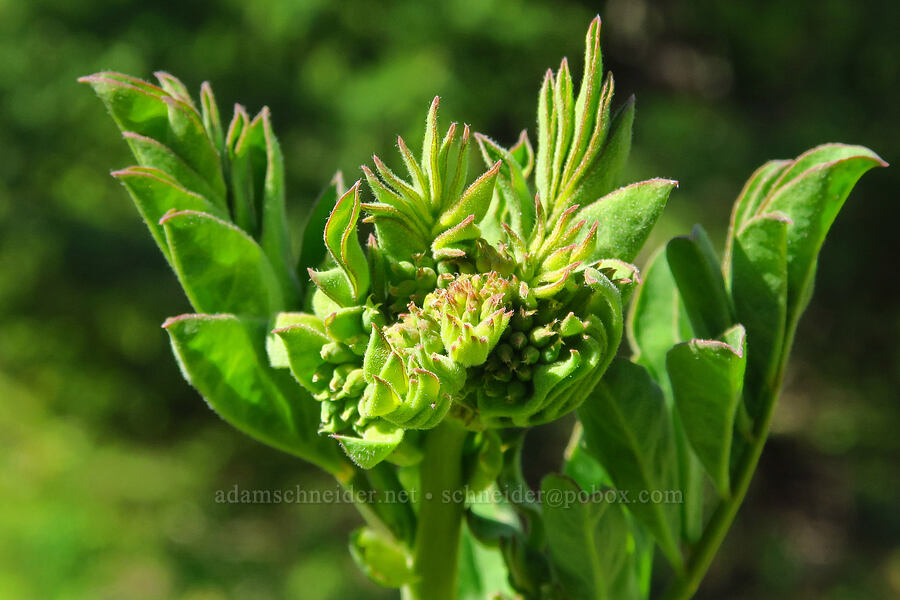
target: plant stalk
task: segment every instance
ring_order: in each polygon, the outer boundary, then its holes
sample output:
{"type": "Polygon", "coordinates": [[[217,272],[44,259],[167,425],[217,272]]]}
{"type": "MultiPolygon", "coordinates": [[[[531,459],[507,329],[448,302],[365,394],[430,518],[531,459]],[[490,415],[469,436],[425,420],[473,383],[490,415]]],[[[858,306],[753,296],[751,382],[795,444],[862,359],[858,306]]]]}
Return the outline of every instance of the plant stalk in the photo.
{"type": "Polygon", "coordinates": [[[464,508],[464,496],[462,462],[462,451],[467,432],[456,424],[445,420],[441,425],[428,432],[425,443],[425,455],[420,466],[421,471],[420,504],[414,549],[414,571],[418,580],[402,589],[403,600],[456,600],[457,576],[460,535],[464,508]]]}
{"type": "Polygon", "coordinates": [[[784,363],[773,385],[767,386],[762,393],[764,409],[754,429],[752,440],[737,468],[731,496],[719,505],[705,528],[703,535],[696,545],[686,566],[684,574],[678,577],[663,596],[663,600],[688,600],[693,597],[727,534],[747,493],[767,439],[775,406],[779,396],[784,370],[784,363]]]}

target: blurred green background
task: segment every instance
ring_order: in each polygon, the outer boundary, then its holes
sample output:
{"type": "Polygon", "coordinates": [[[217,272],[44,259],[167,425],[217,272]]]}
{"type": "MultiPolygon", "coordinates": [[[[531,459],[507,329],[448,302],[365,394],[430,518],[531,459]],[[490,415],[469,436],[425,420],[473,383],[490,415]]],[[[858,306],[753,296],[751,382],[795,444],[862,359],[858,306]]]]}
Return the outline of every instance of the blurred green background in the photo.
{"type": "MultiPolygon", "coordinates": [[[[789,158],[823,141],[867,144],[895,165],[900,159],[900,2],[816,0],[750,2],[611,0],[605,3],[469,0],[425,2],[238,0],[133,3],[122,0],[0,0],[0,555],[0,598],[391,598],[357,572],[346,550],[346,533],[360,522],[350,506],[216,504],[216,489],[330,487],[328,479],[293,459],[245,438],[216,418],[180,377],[159,323],[190,308],[127,197],[107,172],[132,163],[126,147],[90,89],[74,82],[81,75],[109,68],[148,78],[156,69],[170,70],[196,91],[203,79],[212,81],[224,113],[237,100],[253,111],[270,105],[287,161],[291,216],[297,222],[337,168],[352,182],[372,152],[395,159],[392,147],[398,133],[417,146],[428,101],[439,93],[443,123],[461,119],[506,144],[523,128],[532,129],[541,74],[567,54],[580,74],[584,32],[592,15],[602,14],[605,63],[615,74],[620,103],[632,92],[638,96],[635,144],[628,180],[664,175],[681,180],[652,244],[700,222],[721,241],[732,201],[750,172],[768,158],[789,158]]],[[[746,506],[698,597],[866,599],[900,597],[900,312],[896,282],[900,171],[895,167],[866,174],[839,217],[820,260],[816,296],[802,324],[774,432],[746,506]]],[[[553,431],[535,433],[535,443],[556,441],[553,431]]],[[[534,474],[554,465],[545,459],[531,461],[534,474]]]]}

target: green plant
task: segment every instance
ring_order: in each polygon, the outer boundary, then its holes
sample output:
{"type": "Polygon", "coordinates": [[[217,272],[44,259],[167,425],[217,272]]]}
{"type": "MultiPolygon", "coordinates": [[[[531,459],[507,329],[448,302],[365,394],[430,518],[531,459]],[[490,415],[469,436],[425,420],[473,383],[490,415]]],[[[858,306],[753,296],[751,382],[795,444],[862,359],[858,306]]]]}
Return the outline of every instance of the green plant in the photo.
{"type": "Polygon", "coordinates": [[[113,72],[86,77],[127,139],[139,165],[112,174],[124,184],[197,313],[171,318],[164,325],[184,376],[222,417],[247,434],[328,470],[354,497],[367,524],[351,536],[351,553],[368,576],[411,599],[500,596],[535,598],[648,598],[654,548],[658,546],[673,570],[669,599],[692,596],[742,502],[766,439],[798,319],[810,298],[818,251],[841,205],[862,173],[884,162],[866,148],[834,144],[817,147],[792,161],[768,162],[753,175],[736,202],[722,262],[702,229],[670,241],[640,275],[632,264],[677,182],[660,178],[616,188],[631,144],[634,99],[612,111],[613,79],[602,75],[598,17],[587,32],[584,73],[576,96],[567,61],[545,77],[539,96],[536,154],[525,132],[510,149],[456,124],[439,128],[437,97],[428,111],[422,152],[417,156],[398,138],[406,179],[377,158],[363,172],[371,199],[336,176],[316,203],[296,245],[285,220],[283,161],[267,108],[253,118],[239,105],[226,131],[209,85],[202,87],[199,109],[179,80],[159,72],[159,86],[113,72]],[[579,415],[561,474],[545,476],[538,495],[527,488],[520,469],[525,428],[558,419],[574,410],[579,415]],[[475,145],[487,169],[471,182],[467,172],[475,145]],[[634,357],[615,358],[626,329],[634,357]],[[362,215],[372,229],[363,246],[359,234],[362,215]],[[716,500],[704,503],[705,487],[715,488],[716,500]],[[635,289],[627,324],[622,309],[635,289]]]}

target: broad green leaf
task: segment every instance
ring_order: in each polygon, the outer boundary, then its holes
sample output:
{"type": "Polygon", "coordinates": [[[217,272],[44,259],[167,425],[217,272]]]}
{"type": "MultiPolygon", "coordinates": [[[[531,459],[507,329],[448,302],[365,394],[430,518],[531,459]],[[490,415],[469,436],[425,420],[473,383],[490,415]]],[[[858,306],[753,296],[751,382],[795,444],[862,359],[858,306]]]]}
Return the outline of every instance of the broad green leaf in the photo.
{"type": "MultiPolygon", "coordinates": [[[[329,275],[324,287],[320,285],[320,289],[341,305],[348,306],[362,302],[368,292],[370,281],[369,267],[364,253],[357,237],[357,223],[360,211],[359,182],[358,182],[337,201],[327,221],[324,232],[325,244],[332,258],[337,265],[336,274],[329,275]],[[342,276],[345,286],[339,283],[342,276]]],[[[327,271],[315,275],[326,276],[327,271]]],[[[314,281],[320,281],[314,275],[314,281]]]]}
{"type": "Polygon", "coordinates": [[[282,309],[283,301],[277,279],[262,250],[253,239],[233,225],[206,213],[184,210],[167,214],[160,222],[165,232],[175,271],[187,296],[196,310],[207,313],[232,313],[242,315],[256,315],[266,318],[282,309]]]}
{"type": "Polygon", "coordinates": [[[332,435],[332,437],[339,441],[346,453],[355,464],[364,469],[371,469],[385,459],[402,441],[404,434],[404,430],[378,418],[367,426],[360,437],[349,435],[332,435]]]}
{"type": "Polygon", "coordinates": [[[720,496],[727,498],[731,495],[729,468],[735,419],[742,397],[743,380],[746,364],[745,330],[740,324],[724,333],[724,341],[708,340],[693,340],[679,344],[667,354],[667,368],[674,393],[675,403],[689,441],[715,484],[720,496]]]}
{"type": "MultiPolygon", "coordinates": [[[[761,210],[767,212],[782,212],[792,221],[787,232],[788,285],[788,323],[796,322],[802,307],[801,300],[811,284],[817,256],[826,235],[844,202],[855,184],[864,173],[875,166],[886,166],[885,162],[869,149],[859,146],[841,147],[841,154],[846,157],[812,166],[809,159],[801,156],[797,162],[811,167],[796,176],[790,169],[785,175],[792,177],[786,185],[780,185],[773,189],[761,210]]],[[[833,149],[829,152],[819,151],[829,157],[837,151],[833,149]]],[[[814,156],[819,157],[820,153],[812,151],[805,157],[814,156]]]]}
{"type": "Polygon", "coordinates": [[[337,201],[345,192],[342,174],[338,171],[329,184],[321,193],[308,215],[303,230],[303,235],[301,241],[300,257],[299,264],[301,269],[312,268],[319,268],[323,265],[326,255],[326,248],[323,242],[323,236],[328,219],[337,201]]]}
{"type": "Polygon", "coordinates": [[[630,522],[622,506],[616,502],[607,502],[604,495],[586,493],[568,478],[552,474],[544,478],[541,485],[544,526],[553,565],[567,598],[624,600],[640,598],[636,569],[634,563],[635,546],[630,522]]]}
{"type": "Polygon", "coordinates": [[[163,227],[158,223],[163,216],[171,210],[191,210],[208,213],[221,219],[228,219],[223,211],[203,197],[182,187],[169,175],[157,169],[142,167],[131,167],[111,174],[123,184],[132,198],[142,218],[147,225],[154,239],[166,258],[171,263],[171,256],[163,227]]]}
{"type": "Polygon", "coordinates": [[[635,99],[633,94],[627,101],[616,113],[611,122],[609,136],[602,150],[592,164],[588,168],[581,182],[575,190],[571,202],[575,204],[587,204],[613,191],[625,166],[630,153],[635,109],[635,99]]]}
{"type": "Polygon", "coordinates": [[[274,447],[302,458],[319,466],[345,481],[352,469],[333,441],[316,434],[319,421],[319,405],[283,370],[268,368],[264,345],[267,324],[262,320],[240,318],[233,315],[183,315],[169,320],[163,325],[170,337],[173,349],[184,377],[204,398],[213,410],[229,423],[252,437],[274,447]]]}
{"type": "Polygon", "coordinates": [[[696,541],[702,533],[704,493],[704,470],[687,441],[681,421],[674,407],[671,385],[666,370],[666,354],[675,344],[692,338],[692,329],[665,256],[664,247],[651,257],[645,270],[643,283],[637,290],[627,324],[630,344],[635,353],[632,360],[646,367],[663,391],[669,408],[672,413],[681,485],[684,491],[684,500],[682,514],[683,535],[687,541],[696,541]]]}
{"type": "MultiPolygon", "coordinates": [[[[131,132],[153,139],[169,148],[203,178],[214,194],[208,199],[224,208],[225,187],[218,155],[202,124],[200,116],[192,105],[158,88],[158,92],[152,91],[154,86],[145,83],[139,86],[108,73],[100,73],[81,78],[80,82],[89,83],[106,106],[114,120],[122,132],[131,132]]],[[[171,87],[176,80],[172,78],[164,81],[171,87]]]]}
{"type": "MultiPolygon", "coordinates": [[[[589,225],[595,221],[599,222],[596,250],[590,260],[605,258],[615,258],[628,262],[632,262],[645,242],[666,204],[667,199],[673,188],[678,185],[676,181],[663,179],[652,179],[620,188],[584,207],[577,213],[576,220],[584,219],[589,225]]],[[[585,227],[580,240],[588,234],[585,227]]]]}
{"type": "Polygon", "coordinates": [[[386,534],[375,530],[369,527],[361,527],[350,534],[350,553],[358,567],[372,580],[385,587],[398,588],[413,581],[416,577],[412,567],[412,558],[406,549],[386,534]]]}
{"type": "Polygon", "coordinates": [[[787,299],[787,232],[791,222],[782,214],[773,214],[755,217],[747,221],[736,236],[731,257],[731,291],[737,320],[744,325],[747,332],[748,362],[745,385],[749,413],[756,417],[757,409],[753,402],[764,385],[774,385],[781,359],[786,323],[787,299]]]}
{"type": "Polygon", "coordinates": [[[666,247],[666,257],[696,336],[705,339],[715,339],[733,324],[730,303],[718,258],[704,230],[697,224],[690,236],[676,237],[669,241],[666,247]]]}
{"type": "MultiPolygon", "coordinates": [[[[679,476],[676,450],[672,425],[662,392],[645,368],[629,361],[619,358],[614,361],[595,389],[592,397],[579,408],[578,414],[584,428],[585,449],[605,467],[616,488],[625,492],[634,500],[639,499],[641,492],[677,490],[679,476]]],[[[682,560],[677,541],[681,530],[680,505],[636,502],[627,506],[632,513],[652,534],[671,563],[680,569],[682,560]]]]}

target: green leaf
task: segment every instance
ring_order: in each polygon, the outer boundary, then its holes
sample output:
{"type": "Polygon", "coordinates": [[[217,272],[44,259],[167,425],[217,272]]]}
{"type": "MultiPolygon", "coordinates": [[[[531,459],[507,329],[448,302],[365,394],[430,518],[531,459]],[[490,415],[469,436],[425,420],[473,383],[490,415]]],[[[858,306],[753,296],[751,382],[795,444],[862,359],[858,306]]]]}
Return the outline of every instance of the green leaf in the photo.
{"type": "Polygon", "coordinates": [[[537,148],[535,168],[535,182],[538,194],[544,207],[551,201],[550,194],[553,142],[555,138],[556,121],[553,109],[553,72],[549,68],[545,74],[539,94],[537,126],[537,148]]]}
{"type": "Polygon", "coordinates": [[[256,119],[261,119],[266,166],[264,173],[260,173],[262,181],[261,212],[261,230],[260,244],[268,257],[279,278],[285,298],[289,299],[298,296],[299,284],[296,275],[296,261],[293,255],[289,234],[285,203],[283,156],[272,127],[270,113],[267,107],[262,109],[256,119]]]}
{"type": "Polygon", "coordinates": [[[458,600],[482,600],[515,596],[508,582],[508,574],[501,551],[495,547],[488,547],[477,540],[466,525],[461,532],[461,545],[459,563],[458,586],[458,600]]]}
{"type": "Polygon", "coordinates": [[[201,86],[201,116],[202,122],[207,134],[221,158],[225,156],[225,136],[218,107],[211,86],[208,82],[204,82],[201,86]]]}
{"type": "MultiPolygon", "coordinates": [[[[324,333],[323,322],[317,316],[300,312],[283,312],[276,315],[272,329],[266,338],[266,350],[270,365],[274,368],[290,368],[290,362],[285,344],[276,331],[294,325],[302,324],[315,330],[324,333]]],[[[316,352],[321,349],[317,347],[316,352]]]]}
{"type": "Polygon", "coordinates": [[[174,98],[188,105],[196,111],[196,108],[185,85],[176,77],[163,71],[157,71],[153,73],[159,82],[161,88],[168,94],[174,98]]]}
{"type": "Polygon", "coordinates": [[[726,269],[730,268],[730,258],[733,245],[734,237],[747,221],[757,214],[758,209],[779,177],[790,165],[792,161],[784,160],[774,160],[766,163],[754,172],[745,184],[733,206],[726,244],[724,263],[726,269]]]}
{"type": "Polygon", "coordinates": [[[350,553],[358,567],[372,580],[385,587],[398,588],[413,581],[416,577],[412,567],[412,558],[406,550],[398,543],[387,535],[368,527],[361,527],[350,534],[350,553]]]}
{"type": "Polygon", "coordinates": [[[692,338],[692,330],[665,255],[665,251],[661,248],[650,258],[643,274],[643,283],[636,291],[627,323],[628,340],[635,353],[632,360],[646,367],[652,376],[669,395],[671,390],[666,373],[666,354],[675,344],[692,338]]]}
{"type": "Polygon", "coordinates": [[[679,344],[670,350],[667,357],[667,367],[674,394],[675,402],[688,439],[723,499],[731,495],[729,470],[734,424],[739,405],[742,398],[743,380],[746,364],[745,330],[741,325],[737,325],[723,334],[724,342],[712,340],[693,340],[679,344]]]}
{"type": "Polygon", "coordinates": [[[151,138],[131,132],[124,132],[123,136],[128,143],[139,165],[143,167],[154,168],[164,172],[175,180],[183,187],[204,197],[224,211],[228,209],[225,203],[202,177],[188,164],[167,146],[151,138]]]}
{"type": "Polygon", "coordinates": [[[253,239],[233,225],[206,213],[186,210],[167,214],[160,222],[165,232],[175,271],[188,298],[196,310],[207,313],[232,313],[242,315],[258,315],[266,318],[282,309],[283,301],[277,279],[262,250],[253,239]]]}
{"type": "Polygon", "coordinates": [[[338,171],[329,184],[319,195],[307,217],[303,230],[299,264],[301,268],[320,268],[323,264],[326,257],[326,248],[323,242],[323,236],[328,219],[337,201],[345,192],[342,174],[338,171]]]}
{"type": "Polygon", "coordinates": [[[262,320],[240,318],[233,315],[184,315],[167,320],[163,326],[169,334],[174,352],[184,377],[204,398],[213,410],[233,426],[255,439],[315,464],[345,481],[352,469],[332,440],[316,435],[319,420],[319,404],[297,385],[286,371],[268,368],[263,341],[266,335],[266,323],[262,320]]]}
{"type": "MultiPolygon", "coordinates": [[[[282,343],[288,366],[297,381],[311,392],[318,391],[313,384],[313,378],[316,370],[323,361],[320,352],[323,346],[331,341],[322,328],[321,322],[313,315],[290,313],[281,313],[275,328],[272,332],[282,343]],[[281,315],[297,315],[286,318],[281,315]]],[[[278,346],[272,345],[273,352],[269,352],[270,362],[275,366],[281,366],[273,359],[279,359],[278,346]]]]}
{"type": "Polygon", "coordinates": [[[718,258],[704,230],[697,224],[690,236],[675,237],[666,246],[666,257],[696,336],[706,339],[715,339],[733,324],[730,303],[718,258]]]}
{"type": "MultiPolygon", "coordinates": [[[[342,306],[349,306],[364,301],[370,282],[370,275],[367,260],[357,237],[357,223],[360,211],[359,181],[336,202],[325,227],[324,234],[325,244],[332,258],[337,265],[337,273],[345,280],[343,285],[338,283],[334,274],[328,276],[328,280],[321,280],[324,286],[319,284],[319,279],[313,276],[320,288],[342,306]]],[[[324,276],[328,271],[317,274],[324,276]]]]}
{"type": "MultiPolygon", "coordinates": [[[[595,221],[599,222],[596,250],[590,260],[597,260],[603,258],[615,258],[628,262],[632,262],[645,242],[666,204],[667,199],[673,188],[677,186],[677,181],[662,179],[653,179],[619,188],[580,210],[575,220],[584,219],[589,225],[595,221]]],[[[578,241],[587,236],[587,231],[583,231],[578,241]]]]}
{"type": "Polygon", "coordinates": [[[786,324],[787,300],[787,232],[791,222],[782,213],[755,217],[747,221],[736,236],[732,252],[731,279],[731,291],[737,319],[747,330],[748,360],[746,382],[748,406],[751,415],[756,416],[758,411],[752,400],[765,385],[774,385],[780,364],[786,324]]]}
{"type": "MultiPolygon", "coordinates": [[[[678,478],[678,465],[672,425],[662,392],[644,367],[620,358],[613,362],[595,389],[592,398],[580,407],[578,414],[584,428],[584,441],[586,450],[603,465],[618,490],[624,491],[633,500],[638,500],[642,492],[677,490],[678,478]]],[[[635,503],[629,505],[629,510],[652,534],[671,563],[677,568],[681,568],[682,560],[677,541],[681,529],[679,504],[635,503]]]]}
{"type": "MultiPolygon", "coordinates": [[[[79,81],[90,84],[105,105],[122,133],[129,132],[153,139],[169,148],[205,180],[213,193],[207,198],[224,209],[225,203],[225,187],[218,155],[204,128],[200,117],[193,105],[145,82],[139,85],[132,80],[112,73],[99,73],[94,75],[83,77],[79,81]]],[[[165,84],[180,95],[187,94],[180,82],[169,76],[163,79],[165,84]]],[[[141,166],[156,166],[147,164],[141,166]]]]}
{"type": "Polygon", "coordinates": [[[476,222],[481,220],[485,215],[490,205],[495,183],[502,163],[498,160],[493,166],[470,185],[455,204],[447,208],[439,218],[432,234],[437,235],[443,231],[458,224],[470,215],[474,215],[476,222]]]}
{"type": "Polygon", "coordinates": [[[641,598],[635,565],[635,546],[630,522],[621,505],[615,502],[606,502],[603,495],[587,494],[568,478],[552,474],[544,478],[541,485],[544,524],[552,563],[567,598],[624,600],[641,598]]]}
{"type": "Polygon", "coordinates": [[[787,233],[788,282],[788,322],[795,323],[804,306],[802,301],[812,284],[816,258],[827,233],[847,197],[855,184],[864,173],[875,166],[886,166],[885,162],[869,149],[859,146],[843,146],[836,145],[813,150],[797,159],[796,164],[781,177],[785,184],[778,183],[760,210],[767,213],[782,212],[792,221],[787,233]],[[833,158],[836,153],[844,157],[839,159],[820,163],[816,161],[826,158],[833,158]],[[810,167],[800,174],[798,165],[810,167]]]}
{"type": "Polygon", "coordinates": [[[581,182],[574,191],[571,202],[575,204],[584,204],[592,202],[614,190],[625,166],[630,153],[635,109],[635,99],[633,94],[628,100],[616,113],[612,120],[609,136],[602,150],[592,164],[588,168],[581,182]]]}
{"type": "Polygon", "coordinates": [[[385,459],[402,441],[404,434],[404,430],[385,421],[378,419],[369,424],[363,432],[361,438],[347,435],[332,435],[332,437],[339,441],[346,453],[356,465],[364,469],[371,469],[385,459]]]}
{"type": "Polygon", "coordinates": [[[264,108],[242,131],[232,152],[232,187],[234,194],[235,222],[243,229],[258,239],[279,279],[285,298],[291,299],[297,296],[299,287],[287,229],[284,192],[284,168],[280,147],[272,130],[269,108],[264,108]]]}
{"type": "Polygon", "coordinates": [[[677,343],[688,340],[692,337],[692,329],[665,256],[665,251],[662,247],[649,261],[644,273],[644,282],[638,289],[627,321],[629,342],[635,353],[632,360],[646,367],[654,379],[663,390],[669,410],[673,411],[672,417],[678,456],[679,476],[684,495],[682,513],[683,537],[689,541],[696,541],[702,533],[704,494],[704,470],[687,441],[680,418],[675,410],[671,385],[666,370],[666,354],[677,343]]]}
{"type": "Polygon", "coordinates": [[[223,211],[203,197],[182,187],[169,175],[157,169],[142,167],[130,167],[120,171],[113,172],[112,176],[122,183],[132,198],[142,218],[148,227],[152,236],[170,264],[172,261],[164,229],[159,223],[163,216],[170,211],[190,210],[207,213],[224,220],[228,218],[223,211]]]}
{"type": "MultiPolygon", "coordinates": [[[[486,136],[476,133],[475,136],[485,161],[489,165],[496,164],[499,160],[501,167],[497,181],[497,189],[503,201],[504,211],[496,211],[503,214],[493,214],[489,211],[484,220],[491,219],[495,226],[495,235],[499,237],[501,229],[500,222],[508,222],[512,227],[523,239],[527,239],[533,229],[535,221],[535,209],[534,200],[527,185],[522,167],[517,160],[511,153],[486,136]]],[[[482,225],[483,231],[486,226],[482,225]]]]}

